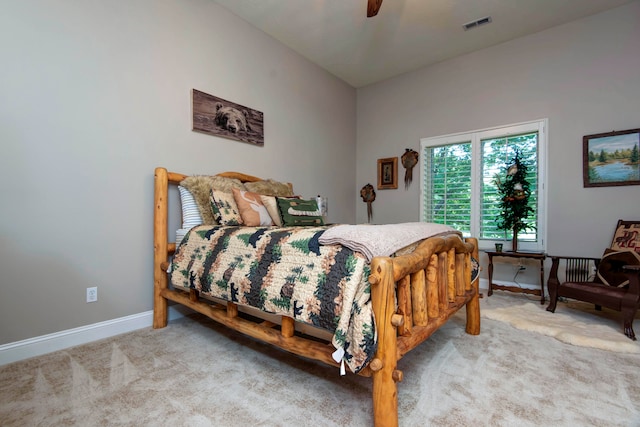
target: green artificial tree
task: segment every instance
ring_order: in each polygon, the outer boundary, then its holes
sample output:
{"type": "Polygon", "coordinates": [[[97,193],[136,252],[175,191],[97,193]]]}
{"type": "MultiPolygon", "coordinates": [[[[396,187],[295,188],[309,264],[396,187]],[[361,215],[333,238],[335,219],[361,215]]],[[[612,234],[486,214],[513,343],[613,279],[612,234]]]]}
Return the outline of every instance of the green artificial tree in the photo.
{"type": "Polygon", "coordinates": [[[517,237],[519,232],[526,229],[535,229],[535,227],[528,224],[526,220],[529,215],[534,213],[534,209],[529,206],[529,199],[531,195],[530,185],[527,179],[527,174],[528,166],[521,159],[521,154],[519,150],[516,150],[515,156],[505,168],[505,178],[503,182],[498,175],[495,180],[500,197],[499,205],[501,210],[497,226],[500,230],[512,230],[512,250],[517,252],[517,237]]]}

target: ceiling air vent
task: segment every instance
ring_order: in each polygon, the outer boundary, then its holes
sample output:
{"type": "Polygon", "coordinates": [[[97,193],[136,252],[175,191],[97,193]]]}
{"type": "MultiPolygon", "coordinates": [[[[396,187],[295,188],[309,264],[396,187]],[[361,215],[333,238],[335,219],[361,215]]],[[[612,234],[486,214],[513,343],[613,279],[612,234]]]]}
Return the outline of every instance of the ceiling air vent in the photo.
{"type": "Polygon", "coordinates": [[[464,24],[463,27],[465,31],[466,31],[492,22],[492,18],[489,16],[464,24]]]}

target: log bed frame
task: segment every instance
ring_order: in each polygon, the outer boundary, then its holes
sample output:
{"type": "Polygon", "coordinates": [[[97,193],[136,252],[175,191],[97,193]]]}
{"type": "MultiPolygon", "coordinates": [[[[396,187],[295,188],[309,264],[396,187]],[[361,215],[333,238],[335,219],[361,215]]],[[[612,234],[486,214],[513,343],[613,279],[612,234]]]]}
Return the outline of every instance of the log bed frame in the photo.
{"type": "MultiPolygon", "coordinates": [[[[395,257],[377,257],[372,260],[370,278],[372,303],[378,334],[378,347],[375,357],[358,375],[372,377],[373,415],[374,426],[398,426],[397,383],[403,380],[403,372],[397,369],[398,361],[408,352],[426,340],[456,312],[466,305],[466,333],[476,335],[480,333],[480,315],[478,281],[471,282],[471,256],[478,260],[477,238],[467,238],[464,242],[456,236],[425,239],[411,254],[395,257]]],[[[332,356],[334,349],[331,344],[308,339],[295,332],[295,320],[281,315],[281,325],[268,321],[259,322],[239,316],[238,304],[228,302],[220,304],[199,297],[197,291],[187,292],[169,287],[167,269],[177,245],[168,240],[168,202],[169,184],[177,185],[188,176],[159,167],[155,169],[154,222],[154,328],[162,328],[168,325],[168,301],[183,305],[237,331],[292,353],[338,367],[332,356]]],[[[255,182],[261,178],[234,172],[228,172],[218,175],[240,179],[244,182],[255,182]]]]}

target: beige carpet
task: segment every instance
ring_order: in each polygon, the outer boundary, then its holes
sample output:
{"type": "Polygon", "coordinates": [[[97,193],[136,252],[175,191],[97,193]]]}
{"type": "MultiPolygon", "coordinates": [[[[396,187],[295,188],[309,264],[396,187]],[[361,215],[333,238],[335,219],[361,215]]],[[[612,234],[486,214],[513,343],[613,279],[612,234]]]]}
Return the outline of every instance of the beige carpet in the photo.
{"type": "MultiPolygon", "coordinates": [[[[184,318],[161,330],[143,329],[116,337],[0,367],[0,426],[13,426],[367,426],[371,424],[371,380],[351,375],[340,377],[336,369],[289,355],[222,328],[202,318],[184,318]]],[[[640,426],[640,355],[569,345],[547,336],[514,328],[506,323],[484,318],[480,336],[470,336],[464,333],[464,316],[454,318],[431,337],[429,341],[403,358],[398,366],[406,374],[399,386],[400,426],[640,426]]],[[[482,310],[521,305],[530,301],[519,295],[497,293],[481,300],[482,310]]]]}
{"type": "Polygon", "coordinates": [[[632,341],[623,334],[620,313],[610,310],[597,311],[592,304],[573,301],[569,302],[558,302],[555,313],[546,311],[546,304],[542,305],[537,302],[530,302],[497,308],[485,308],[482,312],[482,317],[507,323],[516,328],[553,337],[563,342],[577,346],[588,347],[617,352],[634,353],[640,353],[640,341],[632,341]]]}

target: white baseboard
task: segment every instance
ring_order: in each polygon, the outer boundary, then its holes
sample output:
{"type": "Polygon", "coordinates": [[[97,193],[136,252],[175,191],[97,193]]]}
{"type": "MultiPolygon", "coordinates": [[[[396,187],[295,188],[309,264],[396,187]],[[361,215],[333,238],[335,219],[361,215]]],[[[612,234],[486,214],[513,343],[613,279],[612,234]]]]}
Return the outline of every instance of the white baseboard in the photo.
{"type": "MultiPolygon", "coordinates": [[[[153,311],[145,312],[107,321],[45,335],[11,343],[0,345],[0,366],[10,363],[30,358],[103,339],[140,329],[153,326],[153,311]]],[[[184,316],[181,312],[169,306],[169,320],[173,320],[184,316]]]]}
{"type": "MultiPolygon", "coordinates": [[[[107,321],[41,336],[6,344],[0,346],[0,366],[10,363],[30,358],[99,340],[136,330],[152,326],[153,318],[153,311],[145,312],[107,321]]],[[[169,320],[174,320],[185,315],[180,310],[181,306],[177,308],[169,306],[169,320]]],[[[486,292],[488,288],[488,280],[481,279],[479,285],[481,291],[486,292]]],[[[520,284],[525,288],[537,289],[536,285],[520,284]]],[[[513,285],[515,283],[504,282],[498,284],[513,285]]]]}

